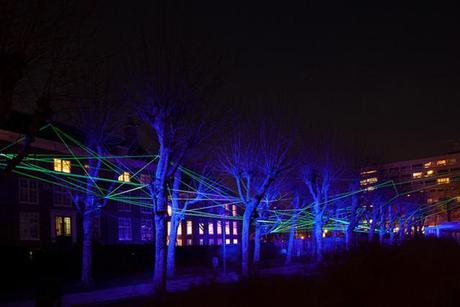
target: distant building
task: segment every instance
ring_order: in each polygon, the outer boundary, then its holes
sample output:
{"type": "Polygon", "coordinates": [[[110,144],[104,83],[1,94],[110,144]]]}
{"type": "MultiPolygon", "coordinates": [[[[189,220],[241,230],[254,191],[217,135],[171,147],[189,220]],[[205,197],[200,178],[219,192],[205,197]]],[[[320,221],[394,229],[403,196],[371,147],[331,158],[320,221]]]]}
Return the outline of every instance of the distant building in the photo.
{"type": "MultiPolygon", "coordinates": [[[[41,248],[62,242],[66,244],[76,244],[82,241],[82,217],[72,200],[71,195],[65,186],[56,185],[51,182],[12,173],[0,185],[0,245],[19,246],[34,248],[41,248]]],[[[94,240],[100,244],[151,244],[154,239],[153,214],[151,207],[133,205],[123,202],[108,200],[106,205],[102,210],[94,222],[94,240]]],[[[186,216],[179,226],[177,242],[177,246],[238,244],[240,236],[240,223],[237,217],[240,213],[240,208],[236,205],[226,205],[222,215],[222,208],[213,207],[207,211],[213,216],[219,216],[219,220],[212,217],[186,216]]],[[[75,162],[61,157],[65,151],[64,144],[42,132],[36,139],[33,145],[31,156],[40,154],[57,155],[50,161],[45,161],[39,165],[49,171],[67,173],[83,173],[76,167],[75,162]]],[[[20,128],[0,129],[0,148],[7,146],[22,137],[20,128]]],[[[118,178],[119,181],[130,182],[132,173],[126,172],[119,174],[110,173],[106,170],[102,175],[108,178],[118,178]]],[[[0,167],[5,164],[6,159],[0,156],[0,167]]],[[[141,174],[141,181],[149,176],[141,174]]],[[[83,160],[79,163],[87,163],[83,160]]]]}
{"type": "Polygon", "coordinates": [[[460,221],[460,152],[459,152],[413,160],[401,161],[368,167],[362,170],[361,175],[361,187],[370,187],[390,181],[394,182],[397,189],[402,196],[407,198],[414,197],[422,200],[422,205],[425,206],[426,217],[424,223],[425,226],[434,226],[445,222],[460,221]]]}

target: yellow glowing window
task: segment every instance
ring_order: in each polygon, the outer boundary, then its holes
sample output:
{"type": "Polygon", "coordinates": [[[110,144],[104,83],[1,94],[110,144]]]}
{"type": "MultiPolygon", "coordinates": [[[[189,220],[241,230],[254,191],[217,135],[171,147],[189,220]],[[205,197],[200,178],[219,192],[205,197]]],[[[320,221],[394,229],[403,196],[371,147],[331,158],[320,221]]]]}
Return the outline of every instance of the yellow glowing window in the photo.
{"type": "Polygon", "coordinates": [[[123,172],[120,176],[119,174],[118,181],[129,182],[130,182],[130,176],[129,172],[123,172]]]}
{"type": "Polygon", "coordinates": [[[187,228],[186,229],[187,234],[190,235],[191,235],[193,230],[192,229],[192,221],[187,221],[186,224],[187,228]]]}
{"type": "Polygon", "coordinates": [[[378,182],[378,178],[376,177],[370,177],[372,178],[368,178],[360,181],[360,184],[363,186],[371,184],[378,182]]]}
{"type": "Polygon", "coordinates": [[[180,236],[182,233],[182,224],[180,221],[179,224],[177,227],[177,234],[180,236]]]}
{"type": "Polygon", "coordinates": [[[414,174],[413,172],[413,177],[414,179],[421,178],[422,178],[422,172],[415,172],[414,174]]]}
{"type": "Polygon", "coordinates": [[[71,217],[67,216],[63,217],[64,216],[56,216],[55,218],[56,232],[56,236],[71,236],[72,234],[71,217]]]}
{"type": "Polygon", "coordinates": [[[361,172],[361,176],[362,175],[372,174],[377,172],[377,170],[367,170],[369,171],[365,171],[361,172]]]}
{"type": "Polygon", "coordinates": [[[182,246],[183,244],[183,243],[182,239],[177,239],[176,244],[178,246],[182,246]]]}
{"type": "Polygon", "coordinates": [[[237,216],[237,206],[236,205],[232,205],[232,216],[237,216]]]}
{"type": "Polygon", "coordinates": [[[438,178],[437,181],[438,184],[446,184],[450,182],[450,178],[446,177],[448,178],[438,178]]]}
{"type": "Polygon", "coordinates": [[[428,176],[432,176],[434,173],[434,171],[432,170],[428,170],[426,173],[427,178],[428,176]]]}
{"type": "Polygon", "coordinates": [[[214,233],[214,225],[211,221],[208,225],[208,233],[209,235],[213,235],[214,233]]]}
{"type": "Polygon", "coordinates": [[[59,172],[70,173],[71,171],[71,162],[68,160],[54,159],[54,170],[59,172]]]}
{"type": "Polygon", "coordinates": [[[171,228],[171,223],[169,220],[167,223],[167,234],[169,237],[171,228]]]}
{"type": "Polygon", "coordinates": [[[233,234],[236,235],[238,234],[238,225],[236,221],[234,221],[233,224],[233,234]]]}
{"type": "Polygon", "coordinates": [[[425,163],[424,164],[424,168],[428,168],[432,166],[434,164],[431,162],[427,162],[425,163]]]}
{"type": "Polygon", "coordinates": [[[172,214],[172,208],[169,204],[167,207],[167,212],[170,217],[172,214]]]}
{"type": "Polygon", "coordinates": [[[447,165],[447,161],[445,160],[438,160],[436,163],[437,166],[443,166],[447,165]]]}
{"type": "Polygon", "coordinates": [[[217,221],[217,234],[222,234],[222,225],[221,221],[217,221]]]}

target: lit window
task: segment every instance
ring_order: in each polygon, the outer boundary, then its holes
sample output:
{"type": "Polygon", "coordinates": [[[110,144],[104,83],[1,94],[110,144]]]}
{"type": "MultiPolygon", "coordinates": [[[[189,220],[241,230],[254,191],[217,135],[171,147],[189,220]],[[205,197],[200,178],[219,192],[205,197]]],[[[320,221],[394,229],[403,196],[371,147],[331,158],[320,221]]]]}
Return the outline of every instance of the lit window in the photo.
{"type": "Polygon", "coordinates": [[[186,234],[191,235],[193,230],[192,229],[192,221],[187,221],[186,224],[186,234]]]}
{"type": "Polygon", "coordinates": [[[35,180],[23,178],[19,178],[19,202],[24,203],[33,204],[37,204],[38,202],[38,182],[35,180]]]}
{"type": "Polygon", "coordinates": [[[208,233],[209,235],[213,235],[214,233],[214,224],[211,222],[209,222],[208,227],[208,233]]]}
{"type": "Polygon", "coordinates": [[[34,212],[20,212],[19,219],[19,234],[20,240],[39,240],[39,214],[34,212]]]}
{"type": "Polygon", "coordinates": [[[212,238],[210,239],[209,240],[209,245],[214,245],[214,239],[212,238]]]}
{"type": "Polygon", "coordinates": [[[192,239],[187,239],[187,245],[190,246],[192,245],[192,239]]]}
{"type": "Polygon", "coordinates": [[[199,244],[200,246],[204,245],[204,239],[199,239],[199,244]]]}
{"type": "Polygon", "coordinates": [[[68,160],[54,159],[54,171],[68,173],[72,172],[71,171],[71,162],[68,160]]]}
{"type": "Polygon", "coordinates": [[[128,241],[132,240],[132,227],[131,218],[121,217],[119,218],[118,219],[118,240],[121,241],[128,241]]]}
{"type": "Polygon", "coordinates": [[[427,201],[428,204],[432,204],[433,203],[433,199],[432,198],[428,198],[427,201]]]}
{"type": "Polygon", "coordinates": [[[199,234],[202,235],[204,234],[204,223],[199,223],[199,234]]]}
{"type": "Polygon", "coordinates": [[[238,206],[234,205],[232,207],[232,216],[235,216],[233,217],[237,216],[237,207],[238,206]]]}
{"type": "Polygon", "coordinates": [[[167,207],[167,210],[168,216],[172,216],[172,208],[169,204],[167,207]]]}
{"type": "Polygon", "coordinates": [[[176,242],[176,246],[183,246],[183,240],[181,239],[177,239],[176,242]]]}
{"type": "Polygon", "coordinates": [[[413,173],[413,178],[415,179],[422,178],[422,172],[417,172],[413,173]]]}
{"type": "Polygon", "coordinates": [[[431,162],[427,162],[425,163],[424,164],[424,168],[428,168],[432,166],[434,164],[431,162]]]}
{"type": "Polygon", "coordinates": [[[377,170],[367,170],[369,171],[365,171],[361,172],[361,176],[362,175],[372,174],[377,172],[377,170]]]}
{"type": "Polygon", "coordinates": [[[363,186],[371,184],[378,182],[378,178],[376,177],[372,177],[370,178],[364,179],[360,181],[361,186],[363,186]]]}
{"type": "Polygon", "coordinates": [[[171,227],[171,223],[169,220],[167,223],[167,236],[171,235],[170,234],[171,227]]]}
{"type": "Polygon", "coordinates": [[[233,244],[238,244],[238,239],[233,239],[233,244]]]}
{"type": "Polygon", "coordinates": [[[443,166],[447,165],[447,161],[445,160],[438,160],[436,163],[437,166],[443,166]]]}
{"type": "Polygon", "coordinates": [[[144,218],[145,219],[141,219],[141,240],[144,241],[152,241],[153,239],[153,226],[152,219],[144,218]]]}
{"type": "Polygon", "coordinates": [[[460,196],[459,196],[455,197],[455,198],[458,204],[459,202],[460,204],[460,196]]]}
{"type": "Polygon", "coordinates": [[[230,239],[226,239],[226,245],[227,245],[231,244],[231,240],[230,239]]]}
{"type": "Polygon", "coordinates": [[[118,180],[118,181],[129,182],[130,182],[130,176],[129,172],[123,172],[123,173],[119,175],[118,180]]]}
{"type": "Polygon", "coordinates": [[[238,234],[238,224],[235,220],[233,223],[233,234],[236,235],[238,234]]]}
{"type": "Polygon", "coordinates": [[[221,221],[217,221],[217,234],[222,234],[222,225],[221,221]]]}
{"type": "Polygon", "coordinates": [[[67,216],[56,216],[55,219],[55,223],[56,237],[63,236],[70,236],[72,235],[71,226],[71,217],[67,216]]]}
{"type": "Polygon", "coordinates": [[[230,223],[231,222],[227,221],[225,223],[225,234],[228,235],[230,234],[230,223]]]}
{"type": "Polygon", "coordinates": [[[432,176],[434,173],[434,171],[432,170],[428,170],[426,173],[426,177],[432,176]]]}
{"type": "Polygon", "coordinates": [[[180,221],[178,224],[177,235],[182,235],[182,224],[180,221]]]}
{"type": "Polygon", "coordinates": [[[218,239],[217,240],[217,245],[222,245],[222,239],[220,238],[218,239]]]}
{"type": "Polygon", "coordinates": [[[437,181],[438,184],[446,184],[450,182],[450,178],[446,177],[447,178],[438,178],[437,181]]]}

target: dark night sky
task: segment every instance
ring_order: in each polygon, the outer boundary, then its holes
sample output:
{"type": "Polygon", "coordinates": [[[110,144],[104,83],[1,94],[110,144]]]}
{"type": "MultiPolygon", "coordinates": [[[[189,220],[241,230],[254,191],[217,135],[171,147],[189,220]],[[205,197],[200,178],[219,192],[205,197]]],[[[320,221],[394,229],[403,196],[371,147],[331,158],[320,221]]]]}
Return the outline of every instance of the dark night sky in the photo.
{"type": "MultiPolygon", "coordinates": [[[[282,93],[282,103],[288,105],[302,129],[338,131],[351,138],[358,137],[374,145],[384,160],[408,159],[460,149],[457,120],[460,109],[458,101],[460,94],[458,87],[460,62],[459,27],[454,8],[433,2],[432,6],[419,4],[404,7],[386,2],[379,7],[329,1],[305,1],[300,4],[284,1],[270,2],[190,1],[184,17],[188,24],[206,40],[206,45],[232,63],[232,72],[224,77],[225,87],[220,94],[223,99],[243,101],[241,108],[252,101],[277,101],[282,93]]],[[[147,2],[121,2],[108,11],[107,29],[118,42],[118,37],[130,37],[127,25],[149,16],[151,8],[147,2]],[[119,36],[121,30],[125,35],[119,36]]]]}

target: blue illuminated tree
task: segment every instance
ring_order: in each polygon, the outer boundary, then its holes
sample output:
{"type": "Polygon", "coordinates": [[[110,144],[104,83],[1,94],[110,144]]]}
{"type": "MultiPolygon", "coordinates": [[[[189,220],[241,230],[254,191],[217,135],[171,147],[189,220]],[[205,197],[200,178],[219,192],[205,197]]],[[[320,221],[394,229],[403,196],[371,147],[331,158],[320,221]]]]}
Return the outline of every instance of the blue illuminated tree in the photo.
{"type": "Polygon", "coordinates": [[[243,216],[241,240],[242,245],[242,263],[241,271],[243,276],[247,276],[249,272],[249,255],[250,229],[256,209],[264,199],[271,186],[278,178],[285,166],[289,144],[280,134],[271,134],[261,125],[258,131],[237,127],[233,140],[221,153],[221,165],[224,172],[232,177],[235,184],[236,192],[241,203],[244,208],[243,216]]]}

